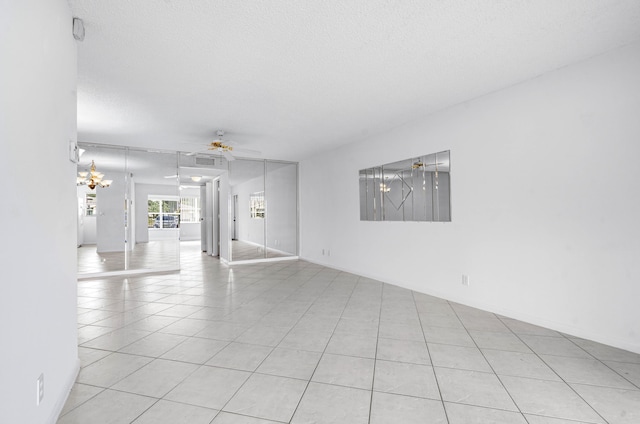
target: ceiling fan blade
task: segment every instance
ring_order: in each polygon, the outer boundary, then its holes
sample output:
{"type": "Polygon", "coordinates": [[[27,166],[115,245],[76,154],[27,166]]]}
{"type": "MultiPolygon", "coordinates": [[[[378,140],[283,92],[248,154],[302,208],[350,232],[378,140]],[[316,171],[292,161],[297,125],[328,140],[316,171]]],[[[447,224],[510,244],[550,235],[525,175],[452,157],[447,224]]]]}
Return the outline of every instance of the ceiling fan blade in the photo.
{"type": "Polygon", "coordinates": [[[441,165],[445,165],[447,163],[440,162],[442,163],[433,163],[429,164],[419,163],[415,163],[414,166],[419,167],[429,167],[441,165]]]}
{"type": "Polygon", "coordinates": [[[185,153],[186,156],[192,156],[197,154],[206,153],[211,149],[208,148],[206,149],[199,150],[188,152],[190,153],[185,153]]]}
{"type": "Polygon", "coordinates": [[[240,148],[233,147],[233,151],[238,154],[246,154],[256,156],[262,156],[262,152],[257,150],[248,149],[240,148]]]}

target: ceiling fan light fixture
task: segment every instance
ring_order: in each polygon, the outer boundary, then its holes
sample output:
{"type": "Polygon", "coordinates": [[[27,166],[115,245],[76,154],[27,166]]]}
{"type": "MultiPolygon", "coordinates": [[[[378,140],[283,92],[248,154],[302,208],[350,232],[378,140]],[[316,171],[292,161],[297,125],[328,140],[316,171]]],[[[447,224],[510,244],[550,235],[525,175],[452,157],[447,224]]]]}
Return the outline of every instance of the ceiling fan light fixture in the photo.
{"type": "Polygon", "coordinates": [[[231,161],[235,159],[231,152],[247,153],[251,155],[262,155],[262,152],[254,150],[249,150],[241,148],[237,149],[232,145],[234,142],[230,140],[225,140],[222,138],[225,134],[225,132],[221,130],[216,131],[217,139],[211,141],[206,144],[206,149],[184,153],[185,156],[192,156],[196,155],[196,165],[199,158],[197,154],[206,152],[208,150],[220,155],[229,161],[231,161]]]}

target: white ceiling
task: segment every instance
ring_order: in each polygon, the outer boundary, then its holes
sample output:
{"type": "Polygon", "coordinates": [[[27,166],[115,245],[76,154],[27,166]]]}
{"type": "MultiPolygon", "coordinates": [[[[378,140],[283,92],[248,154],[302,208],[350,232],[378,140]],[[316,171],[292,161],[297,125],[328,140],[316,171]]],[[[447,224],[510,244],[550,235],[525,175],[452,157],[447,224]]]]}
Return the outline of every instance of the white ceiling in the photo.
{"type": "Polygon", "coordinates": [[[222,128],[239,148],[260,150],[266,158],[296,160],[391,129],[418,117],[505,87],[640,39],[640,0],[276,0],[226,0],[69,0],[74,14],[84,20],[87,38],[79,44],[78,111],[78,141],[190,151],[199,150],[222,128]]]}

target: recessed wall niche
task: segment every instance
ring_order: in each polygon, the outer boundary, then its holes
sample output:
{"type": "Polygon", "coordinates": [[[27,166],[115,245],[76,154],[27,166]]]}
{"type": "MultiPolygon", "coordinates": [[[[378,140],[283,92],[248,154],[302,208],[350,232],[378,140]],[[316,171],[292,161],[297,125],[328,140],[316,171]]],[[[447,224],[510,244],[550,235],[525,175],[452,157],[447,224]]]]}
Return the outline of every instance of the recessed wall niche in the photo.
{"type": "Polygon", "coordinates": [[[445,222],[451,221],[450,171],[450,151],[443,151],[437,153],[429,154],[365,169],[359,170],[360,219],[364,221],[412,221],[445,222]]]}

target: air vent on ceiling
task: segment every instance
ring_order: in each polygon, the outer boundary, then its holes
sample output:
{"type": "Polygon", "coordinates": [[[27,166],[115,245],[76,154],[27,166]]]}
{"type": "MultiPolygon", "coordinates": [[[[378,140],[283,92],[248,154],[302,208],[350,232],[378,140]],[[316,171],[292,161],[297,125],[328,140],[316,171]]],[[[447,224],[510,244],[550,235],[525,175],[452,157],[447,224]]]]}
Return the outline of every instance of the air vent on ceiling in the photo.
{"type": "Polygon", "coordinates": [[[196,157],[195,159],[195,163],[196,165],[207,166],[215,166],[215,158],[207,157],[196,157]]]}

